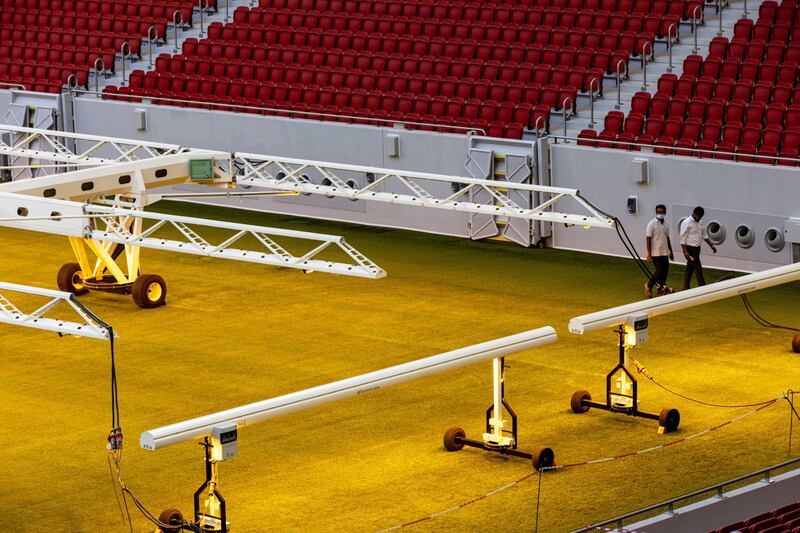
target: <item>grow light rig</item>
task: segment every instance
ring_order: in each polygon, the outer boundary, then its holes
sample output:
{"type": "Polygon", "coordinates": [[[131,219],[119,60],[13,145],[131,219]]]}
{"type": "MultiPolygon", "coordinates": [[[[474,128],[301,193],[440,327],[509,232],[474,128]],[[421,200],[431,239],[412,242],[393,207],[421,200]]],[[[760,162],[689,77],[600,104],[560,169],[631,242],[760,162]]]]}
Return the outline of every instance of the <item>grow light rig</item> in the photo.
{"type": "MultiPolygon", "coordinates": [[[[647,341],[649,318],[774,286],[800,280],[800,262],[683,291],[633,303],[573,318],[569,321],[569,332],[579,334],[612,326],[618,335],[619,363],[606,377],[606,402],[593,401],[590,393],[585,390],[578,390],[573,394],[570,404],[572,411],[583,414],[593,407],[615,413],[658,420],[660,434],[676,431],[680,422],[680,414],[677,409],[665,408],[658,415],[638,410],[638,387],[634,372],[650,377],[646,369],[630,356],[630,349],[647,341]]],[[[793,347],[797,353],[800,346],[800,333],[793,338],[793,347]]]]}

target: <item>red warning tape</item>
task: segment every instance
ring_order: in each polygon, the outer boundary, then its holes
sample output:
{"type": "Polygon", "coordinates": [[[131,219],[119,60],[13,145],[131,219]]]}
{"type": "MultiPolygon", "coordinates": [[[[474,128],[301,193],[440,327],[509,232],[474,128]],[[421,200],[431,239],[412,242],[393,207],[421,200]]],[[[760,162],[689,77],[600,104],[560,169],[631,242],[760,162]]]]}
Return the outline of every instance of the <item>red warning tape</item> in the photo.
{"type": "MultiPolygon", "coordinates": [[[[659,450],[703,436],[729,425],[740,421],[774,404],[785,396],[780,397],[739,416],[700,432],[656,446],[640,450],[602,458],[544,468],[541,470],[556,470],[596,464],[618,460],[659,450]]],[[[405,528],[443,516],[488,498],[494,495],[511,488],[536,475],[539,473],[534,471],[508,484],[467,501],[434,514],[377,531],[376,533],[383,533],[405,528]]],[[[603,531],[610,531],[626,533],[638,533],[634,531],[603,528],[594,528],[603,531]]]]}

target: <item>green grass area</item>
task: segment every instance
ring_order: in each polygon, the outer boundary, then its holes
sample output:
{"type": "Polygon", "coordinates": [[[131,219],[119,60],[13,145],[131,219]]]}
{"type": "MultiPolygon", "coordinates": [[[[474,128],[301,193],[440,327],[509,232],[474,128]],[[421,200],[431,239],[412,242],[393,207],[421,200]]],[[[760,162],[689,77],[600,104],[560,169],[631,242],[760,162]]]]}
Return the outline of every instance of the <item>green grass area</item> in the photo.
{"type": "MultiPolygon", "coordinates": [[[[540,250],[404,232],[172,203],[160,208],[185,214],[345,235],[348,241],[389,272],[387,278],[374,281],[144,250],[143,271],[163,275],[169,285],[168,306],[152,310],[138,309],[128,297],[92,292],[80,300],[116,328],[122,425],[125,436],[123,470],[130,488],[155,512],[174,505],[190,515],[192,494],[204,478],[200,447],[190,442],[150,453],[137,447],[139,434],[144,430],[545,325],[553,325],[561,336],[558,344],[508,357],[506,396],[520,417],[520,449],[553,446],[559,463],[570,463],[644,449],[712,427],[748,410],[709,408],[682,400],[641,381],[642,409],[657,411],[668,405],[681,409],[683,423],[675,435],[657,435],[655,422],[594,411],[579,416],[568,409],[574,390],[585,388],[602,397],[606,373],[617,363],[616,337],[611,330],[578,336],[566,332],[570,317],[643,298],[642,278],[632,261],[556,250],[540,250]]],[[[441,443],[446,428],[459,425],[475,438],[482,433],[484,411],[491,402],[491,366],[488,362],[239,429],[239,458],[220,464],[221,486],[235,531],[372,531],[419,518],[456,506],[526,475],[531,464],[471,449],[447,454],[441,443]]],[[[12,531],[124,531],[106,462],[105,441],[110,424],[109,359],[105,342],[59,337],[35,330],[2,326],[0,445],[4,459],[0,498],[12,531]]],[[[652,503],[787,459],[789,408],[785,401],[708,435],[657,451],[620,460],[544,474],[539,519],[539,531],[562,531],[652,503]]],[[[649,342],[634,354],[660,382],[685,394],[720,403],[744,403],[775,397],[783,390],[800,387],[800,365],[787,332],[759,328],[736,299],[652,319],[649,342]]],[[[534,478],[464,508],[409,528],[413,530],[533,531],[538,478],[534,478]]],[[[0,280],[54,288],[57,268],[72,258],[66,238],[2,229],[0,280]]],[[[796,305],[800,291],[797,284],[756,292],[750,299],[760,312],[775,321],[797,325],[796,305]]],[[[132,510],[135,531],[153,531],[149,523],[132,510]]],[[[680,285],[681,268],[673,268],[673,285],[680,285]]]]}

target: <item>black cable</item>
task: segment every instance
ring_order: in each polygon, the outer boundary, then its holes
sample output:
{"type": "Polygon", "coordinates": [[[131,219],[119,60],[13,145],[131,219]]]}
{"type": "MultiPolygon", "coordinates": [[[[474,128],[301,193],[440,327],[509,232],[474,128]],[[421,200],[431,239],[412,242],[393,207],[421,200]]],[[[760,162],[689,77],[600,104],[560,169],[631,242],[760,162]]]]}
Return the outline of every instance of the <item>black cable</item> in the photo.
{"type": "Polygon", "coordinates": [[[652,382],[657,386],[669,393],[689,401],[712,407],[725,408],[735,408],[758,407],[777,402],[777,398],[766,401],[755,403],[731,405],[710,403],[683,395],[668,388],[656,381],[651,376],[650,381],[652,382]]]}
{"type": "MultiPolygon", "coordinates": [[[[114,478],[113,469],[111,461],[110,453],[107,457],[112,486],[121,516],[123,523],[125,522],[125,513],[123,510],[122,503],[120,500],[119,495],[117,491],[117,484],[114,478]]],[[[129,529],[131,533],[133,531],[132,527],[132,523],[130,519],[130,515],[128,512],[128,517],[129,529]]],[[[124,492],[123,497],[124,499],[124,492]]],[[[126,509],[127,511],[127,504],[126,509]]]]}

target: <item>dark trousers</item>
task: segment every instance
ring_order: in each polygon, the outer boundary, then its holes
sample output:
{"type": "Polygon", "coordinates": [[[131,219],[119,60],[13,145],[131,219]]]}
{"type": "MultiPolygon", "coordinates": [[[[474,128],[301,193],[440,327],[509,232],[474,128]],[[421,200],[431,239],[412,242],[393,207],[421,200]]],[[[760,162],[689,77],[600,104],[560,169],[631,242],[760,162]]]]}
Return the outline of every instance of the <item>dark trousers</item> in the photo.
{"type": "Polygon", "coordinates": [[[655,270],[653,277],[647,284],[649,289],[653,288],[656,283],[661,287],[666,287],[667,280],[669,269],[669,260],[668,256],[653,256],[652,259],[655,270]]]}
{"type": "Polygon", "coordinates": [[[706,284],[705,282],[702,265],[700,259],[700,247],[686,246],[689,255],[691,260],[687,261],[684,277],[684,285],[683,289],[685,290],[690,288],[690,284],[693,274],[696,274],[698,286],[702,286],[706,284]]]}

